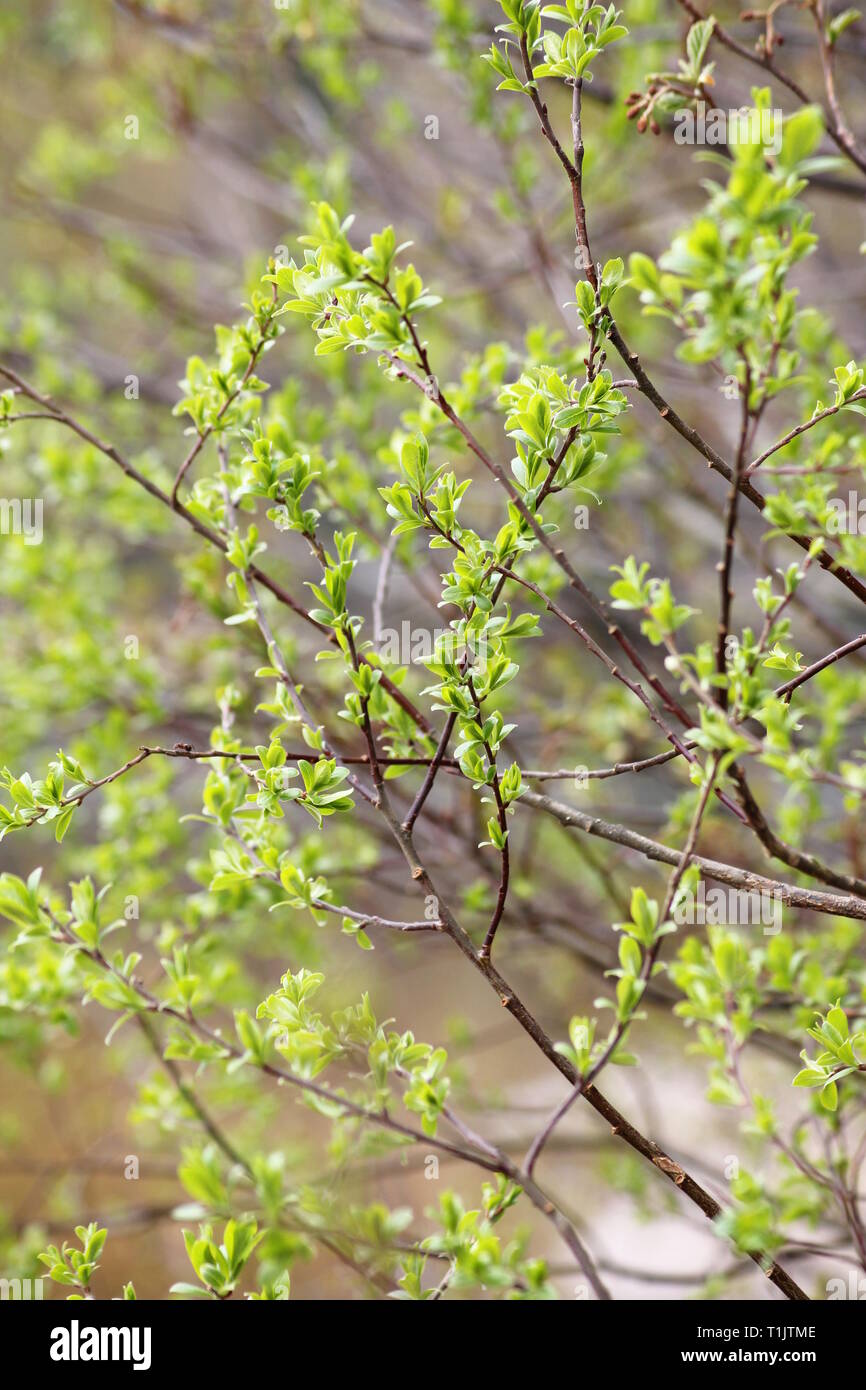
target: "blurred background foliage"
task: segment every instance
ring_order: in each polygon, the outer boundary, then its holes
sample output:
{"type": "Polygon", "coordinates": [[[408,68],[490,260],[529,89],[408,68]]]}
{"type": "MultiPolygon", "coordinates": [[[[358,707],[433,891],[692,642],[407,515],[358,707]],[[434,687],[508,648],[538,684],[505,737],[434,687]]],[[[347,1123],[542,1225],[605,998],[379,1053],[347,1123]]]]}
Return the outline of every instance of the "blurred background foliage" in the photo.
{"type": "MultiPolygon", "coordinates": [[[[187,446],[173,412],[187,356],[212,352],[212,324],[233,322],[273,255],[294,254],[317,198],[356,216],[357,245],[390,222],[444,305],[426,320],[432,360],[482,403],[526,363],[552,362],[576,373],[583,351],[571,307],[576,271],[570,193],[523,100],[495,95],[491,71],[479,61],[501,12],[485,0],[141,0],[6,0],[1,13],[0,340],[6,360],[88,421],[166,488],[187,446]]],[[[230,609],[222,561],[99,455],[58,428],[36,421],[0,436],[3,495],[43,497],[45,544],[0,543],[0,761],[38,774],[61,746],[98,777],[120,766],[141,743],[206,745],[223,701],[255,743],[257,641],[221,623],[230,609]]],[[[209,892],[208,832],[177,821],[199,807],[201,778],[194,765],[150,761],[87,801],[61,847],[46,826],[4,840],[1,866],[23,876],[42,864],[59,882],[92,874],[121,916],[136,899],[135,942],[151,962],[181,940],[194,942],[211,995],[227,1006],[257,1000],[287,966],[326,967],[335,1004],[358,996],[359,958],[379,1012],[448,1047],[461,1096],[506,1143],[528,1138],[559,1094],[556,1077],[439,942],[381,941],[373,957],[299,913],[263,913],[263,890],[209,892]]],[[[0,1268],[34,1272],[32,1254],[79,1219],[100,1218],[111,1230],[100,1277],[107,1296],[133,1275],[139,1296],[161,1296],[186,1265],[172,1209],[198,1191],[195,1176],[177,1181],[177,1147],[200,1142],[195,1118],[131,1030],[105,1049],[106,1018],[70,1005],[61,972],[47,952],[40,966],[41,1011],[16,1009],[15,965],[3,966],[0,1268]],[[128,1155],[140,1157],[140,1178],[124,1177],[128,1155]]],[[[328,523],[359,530],[358,607],[370,611],[386,524],[375,490],[394,476],[395,445],[424,409],[364,357],[313,358],[308,333],[293,323],[266,361],[267,414],[321,458],[319,503],[328,523]]],[[[599,257],[661,251],[704,199],[696,151],[634,131],[623,98],[679,52],[687,24],[673,0],[625,0],[631,38],[585,91],[586,183],[593,245],[599,257]]],[[[623,915],[635,870],[615,847],[583,842],[529,816],[517,841],[515,897],[500,943],[505,961],[557,1038],[573,1012],[588,1008],[615,948],[607,923],[623,915]]],[[[588,532],[571,532],[587,582],[603,593],[611,566],[632,550],[679,578],[676,597],[712,615],[716,580],[705,549],[718,544],[725,484],[704,471],[649,410],[637,407],[593,485],[588,532]]],[[[720,1247],[634,1157],[613,1147],[592,1116],[572,1115],[549,1161],[624,1295],[679,1297],[663,1271],[702,1271],[720,1247]],[[609,1184],[618,1194],[595,1229],[598,1195],[609,1184]]],[[[621,687],[604,686],[577,646],[552,629],[534,648],[519,692],[521,748],[528,766],[599,765],[650,753],[643,714],[621,687]]],[[[865,204],[852,170],[839,166],[807,191],[821,248],[798,272],[810,355],[800,395],[808,414],[834,363],[863,354],[865,204]]],[[[661,1009],[639,1072],[616,1075],[613,1091],[721,1191],[731,1145],[747,1147],[722,1115],[695,1119],[703,1068],[684,1058],[682,1029],[661,1009]]],[[[356,821],[322,835],[301,826],[297,853],[312,873],[338,866],[356,905],[401,914],[407,902],[397,859],[356,821]]],[[[712,439],[731,440],[737,417],[710,368],[678,363],[666,328],[639,318],[635,296],[624,296],[617,316],[683,414],[712,439]]],[[[320,1163],[319,1124],[239,1075],[206,1080],[208,1102],[304,1173],[320,1163]]],[[[692,802],[675,764],[650,781],[593,783],[582,804],[660,836],[682,826],[692,802]]],[[[491,888],[482,864],[455,860],[450,831],[474,813],[461,788],[438,790],[441,836],[430,861],[447,874],[470,921],[482,923],[491,888]]],[[[820,838],[860,855],[857,815],[795,794],[774,808],[781,833],[796,841],[809,818],[820,838]]],[[[435,1206],[437,1185],[415,1167],[380,1161],[356,1181],[358,1204],[435,1206]]],[[[387,611],[427,622],[438,590],[434,557],[402,546],[387,611]]],[[[827,626],[857,631],[841,591],[816,578],[815,620],[802,610],[803,643],[812,656],[827,650],[827,626]]],[[[329,1258],[293,1265],[293,1294],[360,1296],[353,1272],[329,1258]]],[[[839,85],[853,112],[863,109],[866,38],[858,25],[838,45],[839,85]]],[[[297,537],[269,537],[269,568],[297,593],[314,571],[297,537]]],[[[742,520],[743,553],[761,570],[791,557],[753,513],[742,520]]],[[[831,747],[835,710],[864,709],[864,678],[853,665],[820,714],[831,747]]],[[[716,80],[719,106],[740,107],[755,75],[722,53],[716,80]]],[[[479,529],[496,529],[502,508],[492,484],[480,477],[467,504],[479,529]]],[[[787,65],[815,77],[814,56],[792,18],[787,65]]],[[[314,651],[314,635],[283,622],[280,637],[290,655],[314,651]]],[[[738,827],[719,818],[715,853],[741,852],[738,827]]],[[[567,1297],[574,1277],[554,1253],[555,1284],[567,1297]]],[[[756,1065],[788,1081],[790,1066],[766,1055],[756,1065]]],[[[565,94],[551,91],[552,116],[567,129],[565,94]]],[[[723,3],[714,10],[739,33],[736,9],[723,3]]],[[[315,670],[322,693],[335,678],[326,663],[315,670]]]]}

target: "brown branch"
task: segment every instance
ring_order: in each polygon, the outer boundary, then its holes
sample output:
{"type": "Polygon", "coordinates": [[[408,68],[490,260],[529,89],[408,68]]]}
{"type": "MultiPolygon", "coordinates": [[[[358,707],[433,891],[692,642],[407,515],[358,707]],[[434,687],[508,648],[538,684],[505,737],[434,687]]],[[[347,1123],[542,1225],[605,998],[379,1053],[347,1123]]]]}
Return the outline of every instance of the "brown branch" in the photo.
{"type": "Polygon", "coordinates": [[[831,134],[850,159],[861,171],[866,172],[866,157],[859,147],[843,113],[836,89],[832,48],[827,36],[824,0],[812,0],[808,7],[812,12],[816,27],[828,106],[832,117],[831,134]]]}
{"type": "MultiPolygon", "coordinates": [[[[748,891],[769,894],[786,905],[866,921],[866,901],[858,897],[803,888],[772,879],[760,874],[718,861],[695,856],[692,862],[697,865],[703,875],[715,881],[748,891]]],[[[571,806],[527,789],[522,793],[518,804],[545,811],[569,829],[575,829],[633,850],[651,860],[672,865],[677,862],[677,851],[628,828],[582,812],[571,806]]]]}
{"type": "Polygon", "coordinates": [[[866,644],[866,634],[862,634],[840,646],[830,653],[807,667],[790,680],[775,689],[774,695],[788,699],[793,691],[822,671],[848,654],[858,650],[866,644]]]}
{"type": "Polygon", "coordinates": [[[815,414],[807,421],[792,429],[750,463],[743,471],[743,476],[748,477],[760,468],[763,463],[775,453],[781,450],[798,437],[825,419],[832,417],[852,402],[866,399],[866,388],[861,388],[851,396],[849,400],[839,405],[832,405],[815,414]]]}
{"type": "MultiPolygon", "coordinates": [[[[745,374],[741,397],[741,425],[734,472],[726,504],[724,531],[723,556],[719,565],[720,585],[719,617],[716,648],[716,669],[719,675],[725,677],[727,673],[727,657],[726,648],[731,616],[731,608],[734,596],[731,582],[741,478],[752,417],[750,406],[751,382],[751,368],[744,352],[742,356],[745,374]]],[[[728,706],[729,695],[726,681],[719,690],[719,703],[724,711],[728,706]]]]}

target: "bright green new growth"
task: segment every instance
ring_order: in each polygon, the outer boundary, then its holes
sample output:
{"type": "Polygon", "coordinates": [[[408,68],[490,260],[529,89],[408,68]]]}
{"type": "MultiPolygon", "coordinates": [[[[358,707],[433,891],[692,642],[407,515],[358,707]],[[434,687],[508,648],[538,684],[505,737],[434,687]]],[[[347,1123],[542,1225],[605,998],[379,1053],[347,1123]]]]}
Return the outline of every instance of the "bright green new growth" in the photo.
{"type": "MultiPolygon", "coordinates": [[[[866,600],[864,541],[836,527],[837,470],[866,468],[866,376],[813,306],[802,307],[795,277],[818,243],[806,203],[811,178],[837,165],[816,153],[827,119],[811,104],[785,116],[779,151],[737,142],[705,185],[706,204],[663,254],[592,261],[592,183],[583,179],[582,89],[629,42],[615,6],[500,0],[504,18],[482,66],[465,6],[436,3],[437,42],[476,90],[478,122],[491,124],[490,78],[536,122],[529,140],[550,143],[574,209],[580,276],[569,308],[580,346],[535,329],[519,354],[505,342],[446,358],[448,301],[425,285],[424,248],[401,243],[391,225],[363,239],[339,206],[318,197],[295,259],[271,256],[238,325],[217,327],[214,357],[189,357],[175,414],[184,422],[188,450],[171,473],[139,459],[129,470],[199,536],[202,554],[185,563],[186,591],[216,620],[189,685],[210,682],[214,727],[195,743],[141,744],[130,721],[87,740],[29,772],[0,771],[0,838],[13,847],[48,824],[62,854],[48,872],[0,875],[0,914],[13,925],[0,973],[0,1013],[17,1047],[36,1050],[30,1022],[75,1031],[81,1002],[114,1014],[106,1041],[120,1049],[142,1041],[159,1064],[139,1090],[135,1119],[182,1142],[183,1240],[195,1281],[170,1286],[178,1297],[288,1299],[295,1265],[326,1253],[379,1296],[416,1300],[465,1295],[548,1300],[563,1292],[538,1251],[548,1238],[594,1297],[610,1296],[604,1270],[584,1244],[568,1193],[535,1173],[572,1102],[588,1101],[628,1146],[791,1298],[804,1296],[781,1253],[828,1226],[862,1259],[866,1238],[858,1206],[866,1101],[866,978],[861,949],[866,880],[821,852],[824,789],[859,817],[866,780],[856,725],[864,678],[836,652],[813,672],[799,624],[816,576],[866,600]],[[320,931],[368,953],[385,938],[471,966],[533,1043],[557,1093],[523,1156],[491,1137],[456,1049],[417,1039],[409,1017],[381,1018],[364,973],[370,958],[353,950],[351,986],[321,970],[320,931]],[[576,515],[610,515],[634,457],[633,416],[649,405],[727,481],[721,548],[697,551],[714,587],[703,608],[679,598],[677,581],[619,541],[605,596],[594,591],[576,515]],[[603,864],[609,983],[587,1013],[566,976],[558,997],[572,1020],[558,1043],[507,953],[535,906],[538,953],[551,952],[544,866],[525,859],[523,831],[531,820],[597,836],[664,866],[662,875],[629,857],[603,864]],[[658,1001],[682,1021],[709,1071],[707,1100],[734,1111],[755,1173],[737,1165],[725,1207],[606,1098],[610,1066],[638,1067],[648,1057],[658,1001]],[[545,795],[563,769],[534,767],[520,749],[544,725],[532,683],[552,633],[576,644],[592,675],[579,694],[563,686],[561,706],[579,699],[611,748],[640,751],[590,775],[602,781],[667,761],[675,790],[657,841],[584,811],[581,799],[545,795]],[[660,397],[655,372],[621,336],[638,301],[689,370],[708,366],[730,385],[737,456],[720,455],[660,397]],[[474,1185],[473,1208],[449,1173],[423,1213],[355,1197],[350,1177],[393,1156],[397,1163],[459,1163],[474,1185]],[[436,636],[422,656],[387,650],[378,627],[392,563],[423,593],[435,573],[436,636]],[[682,906],[718,884],[779,897],[786,923],[680,920],[682,906]],[[732,575],[739,526],[754,503],[786,563],[753,565],[750,627],[734,625],[748,599],[732,575]],[[286,341],[315,359],[335,407],[315,413],[273,364],[286,341]],[[268,1139],[274,1114],[294,1096],[309,1110],[310,1152],[268,1139]],[[149,844],[94,847],[87,810],[105,798],[124,842],[148,821],[149,844]],[[746,1048],[774,1046],[789,1074],[781,1096],[753,1084],[746,1048]],[[160,923],[146,941],[127,900],[127,875],[152,893],[160,923]],[[366,911],[383,860],[409,916],[366,911]],[[456,787],[472,807],[466,835],[438,796],[456,787]],[[196,777],[196,810],[173,793],[174,762],[196,777]],[[571,142],[558,134],[553,105],[563,87],[572,108],[571,142]],[[768,408],[787,423],[761,453],[756,436],[768,408]],[[380,560],[375,613],[367,616],[365,565],[380,560]],[[273,563],[289,542],[298,561],[284,582],[273,563]],[[804,1033],[820,1050],[794,1075],[804,1033]]],[[[678,69],[658,72],[634,109],[644,127],[705,99],[719,36],[710,17],[691,25],[678,69]]],[[[87,1299],[107,1231],[94,1223],[38,1255],[53,1280],[87,1299]]],[[[10,433],[32,387],[10,367],[0,423],[10,433]]],[[[142,712],[161,699],[153,673],[134,672],[132,704],[142,712]]],[[[772,110],[769,86],[751,90],[756,114],[772,110]]],[[[32,737],[26,728],[12,748],[19,768],[32,737]]],[[[336,6],[334,25],[351,27],[353,6],[336,6]]],[[[437,1035],[451,1012],[437,1000],[437,1035]]],[[[113,446],[86,444],[117,464],[113,446]]]]}

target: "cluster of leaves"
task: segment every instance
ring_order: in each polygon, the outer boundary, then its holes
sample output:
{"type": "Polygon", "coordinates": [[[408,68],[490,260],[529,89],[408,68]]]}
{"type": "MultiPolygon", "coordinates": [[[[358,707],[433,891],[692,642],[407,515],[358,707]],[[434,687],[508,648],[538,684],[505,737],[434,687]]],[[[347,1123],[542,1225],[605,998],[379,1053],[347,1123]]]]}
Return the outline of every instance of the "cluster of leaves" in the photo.
{"type": "MultiPolygon", "coordinates": [[[[71,1287],[77,1291],[67,1295],[67,1301],[80,1301],[91,1296],[90,1287],[92,1276],[99,1267],[99,1259],[107,1237],[107,1228],[98,1228],[98,1223],[92,1221],[87,1227],[79,1226],[74,1229],[80,1245],[80,1249],[65,1240],[60,1247],[52,1244],[37,1257],[47,1268],[49,1278],[62,1286],[71,1287]]],[[[136,1300],[136,1294],[131,1282],[123,1285],[122,1298],[126,1301],[136,1300]]]]}
{"type": "Polygon", "coordinates": [[[706,100],[709,88],[714,85],[714,62],[705,60],[715,25],[714,19],[710,18],[692,24],[686,38],[686,55],[678,60],[676,70],[648,73],[646,92],[638,90],[629,92],[627,114],[629,119],[636,119],[637,132],[642,133],[649,127],[655,135],[662,131],[656,113],[662,115],[685,109],[700,100],[706,100]]]}
{"type": "MultiPolygon", "coordinates": [[[[831,674],[795,708],[773,687],[801,672],[791,613],[808,570],[837,531],[829,476],[845,458],[866,465],[866,446],[850,432],[864,412],[864,368],[800,309],[790,277],[817,242],[802,199],[808,177],[827,163],[815,155],[824,118],[811,106],[786,118],[771,157],[759,144],[735,146],[724,183],[710,184],[705,208],[658,259],[612,257],[575,287],[576,322],[586,343],[564,348],[553,333],[532,329],[521,347],[491,342],[456,369],[456,381],[436,377],[421,326],[439,303],[389,225],[362,252],[352,244],[339,167],[314,180],[302,166],[292,186],[308,199],[316,189],[302,259],[274,256],[241,322],[217,328],[214,360],[189,357],[175,414],[187,419],[190,450],[175,477],[196,479],[178,510],[222,551],[229,568],[227,596],[216,560],[185,561],[185,586],[223,625],[178,663],[201,664],[191,720],[211,718],[207,694],[215,685],[219,720],[200,759],[206,858],[192,859],[174,805],[156,770],[131,793],[126,779],[84,777],[94,755],[108,758],[143,718],[163,717],[151,680],[137,673],[122,683],[83,638],[82,650],[52,654],[57,684],[75,672],[75,696],[56,710],[66,718],[98,697],[119,706],[134,695],[134,718],[111,719],[82,742],[79,760],[59,751],[46,776],[1,774],[0,835],[51,821],[59,845],[85,795],[104,806],[99,845],[73,839],[77,865],[67,893],[52,892],[35,872],[0,877],[0,912],[15,926],[9,958],[0,966],[0,1027],[36,1052],[43,1044],[18,1024],[19,1015],[73,1028],[77,1001],[94,1002],[118,1016],[108,1041],[134,1016],[170,1073],[156,1073],[140,1087],[137,1116],[169,1136],[202,1122],[199,1082],[230,1112],[248,1115],[249,1158],[227,1143],[185,1148],[178,1177],[193,1201],[178,1216],[196,1283],[174,1284],[174,1293],[218,1300],[288,1298],[292,1261],[309,1257],[318,1244],[375,1278],[394,1278],[406,1299],[437,1298],[448,1289],[545,1300],[556,1293],[522,1231],[500,1235],[499,1223],[531,1194],[506,1158],[475,1209],[449,1190],[428,1215],[433,1234],[407,1235],[412,1213],[347,1200],[339,1182],[321,1181],[321,1156],[306,1135],[296,1155],[268,1138],[279,1097],[296,1083],[303,1101],[329,1124],[329,1157],[341,1175],[355,1160],[405,1152],[414,1135],[396,1115],[417,1116],[424,1139],[438,1140],[462,1074],[443,1049],[380,1021],[366,991],[357,1002],[319,1013],[313,1001],[326,978],[313,966],[326,948],[308,928],[335,922],[364,949],[377,929],[444,926],[436,898],[423,923],[394,923],[341,905],[331,883],[352,883],[383,858],[360,803],[388,808],[382,784],[435,755],[428,717],[442,714],[455,739],[448,766],[475,805],[494,804],[482,845],[502,858],[501,901],[508,886],[509,820],[525,804],[530,775],[521,767],[512,735],[561,732],[531,680],[519,682],[522,641],[542,635],[541,608],[565,585],[555,536],[575,499],[612,494],[617,469],[640,457],[628,397],[605,362],[629,289],[679,335],[678,357],[689,365],[710,363],[734,383],[751,420],[785,390],[805,411],[807,426],[833,413],[836,427],[818,447],[804,427],[766,467],[806,459],[795,481],[765,499],[771,533],[811,538],[805,559],[758,577],[758,628],[729,633],[721,669],[704,613],[677,596],[651,562],[625,558],[610,589],[614,609],[639,616],[641,634],[699,705],[695,727],[682,731],[719,777],[753,757],[788,789],[780,814],[801,835],[821,819],[815,779],[831,771],[862,700],[858,678],[831,674]],[[449,556],[434,600],[451,611],[420,678],[364,634],[358,564],[381,552],[383,514],[393,523],[388,554],[428,586],[429,553],[449,556]],[[307,652],[267,617],[260,563],[291,544],[291,576],[302,575],[311,595],[320,685],[306,674],[307,652]],[[299,377],[264,401],[263,358],[296,313],[311,321],[325,406],[307,401],[299,377]],[[491,524],[487,498],[465,472],[471,456],[490,462],[469,423],[487,438],[491,416],[513,456],[497,474],[509,495],[491,524]],[[151,922],[134,930],[136,949],[108,951],[106,938],[138,919],[112,914],[111,883],[150,889],[151,922]],[[325,706],[364,744],[367,774],[388,756],[372,794],[343,761],[341,735],[317,721],[325,706]],[[237,654],[264,642],[267,664],[237,677],[237,654]],[[392,388],[413,389],[415,401],[392,423],[392,388]],[[525,612],[502,598],[506,582],[522,578],[525,612]],[[308,961],[277,985],[274,958],[308,961]],[[315,825],[314,835],[296,834],[293,807],[315,825]],[[679,650],[679,634],[689,623],[695,650],[679,650]],[[234,1035],[208,1016],[230,1011],[234,1035]],[[258,700],[256,681],[273,682],[272,697],[258,700]]],[[[739,1249],[765,1258],[800,1219],[816,1225],[835,1209],[834,1173],[845,1168],[844,1154],[823,1161],[808,1147],[814,1125],[858,1118],[865,986],[856,926],[841,921],[756,944],[731,929],[688,935],[669,973],[710,1067],[710,1100],[748,1111],[749,1134],[781,1150],[779,1173],[732,1180],[732,1204],[716,1225],[739,1249]],[[739,1056],[763,1031],[789,1043],[806,1031],[820,1045],[793,1082],[821,1097],[788,1143],[769,1100],[747,1089],[739,1056]]],[[[500,0],[505,21],[486,59],[503,88],[549,119],[541,81],[565,83],[573,100],[608,47],[627,35],[614,5],[500,0]]],[[[621,922],[613,999],[598,1000],[615,1017],[605,1037],[596,1018],[575,1016],[559,1049],[583,1084],[606,1064],[635,1064],[626,1036],[643,1015],[664,938],[675,928],[641,886],[632,895],[628,922],[621,922]]],[[[348,58],[364,38],[363,17],[351,2],[292,5],[273,40],[333,102],[352,107],[376,75],[348,58]]],[[[468,65],[477,20],[470,5],[436,0],[434,45],[472,92],[473,114],[510,151],[521,128],[516,114],[495,116],[480,64],[468,65]]],[[[650,73],[647,94],[632,92],[628,114],[657,131],[656,114],[682,110],[712,87],[712,19],[692,25],[678,70],[650,73]]],[[[594,694],[579,734],[617,757],[637,740],[639,719],[612,696],[594,694]]],[[[87,1298],[106,1232],[77,1227],[80,1249],[65,1245],[42,1253],[56,1282],[87,1298]]],[[[532,224],[533,159],[516,154],[506,218],[532,224]]],[[[83,452],[83,473],[61,449],[39,463],[47,478],[86,492],[98,450],[83,452]]],[[[860,760],[841,764],[849,809],[859,809],[866,771],[860,760]]],[[[462,904],[484,921],[491,884],[462,884],[462,904]]],[[[106,166],[90,149],[67,172],[70,187],[106,166]]],[[[18,393],[0,393],[0,426],[5,447],[19,406],[18,393]]],[[[42,576],[35,559],[23,559],[12,593],[26,594],[42,576]]],[[[855,571],[866,569],[856,537],[843,537],[840,555],[855,571]]],[[[109,495],[109,508],[136,539],[146,527],[109,495]]],[[[60,166],[64,142],[46,142],[33,167],[60,166]]],[[[522,864],[514,885],[529,913],[536,903],[522,864]]],[[[111,594],[75,616],[97,628],[111,594]]],[[[75,548],[58,541],[57,564],[75,570],[75,548]]],[[[693,807],[687,792],[670,815],[673,831],[693,807]]],[[[753,92],[754,115],[770,115],[769,91],[753,92]]],[[[831,46],[852,18],[839,15],[828,24],[831,46]]],[[[686,869],[678,893],[695,892],[697,871],[686,869]]],[[[695,757],[692,781],[705,786],[706,767],[695,757]]],[[[55,709],[38,690],[35,713],[55,709]]]]}
{"type": "Polygon", "coordinates": [[[446,1284],[457,1293],[479,1287],[503,1293],[507,1300],[548,1300],[557,1296],[548,1281],[545,1261],[526,1257],[526,1238],[516,1238],[504,1244],[495,1231],[496,1223],[520,1196],[520,1190],[500,1175],[497,1184],[483,1184],[483,1207],[469,1211],[454,1193],[442,1196],[437,1214],[442,1233],[424,1239],[422,1253],[404,1261],[398,1298],[422,1302],[435,1296],[438,1289],[422,1287],[422,1275],[432,1255],[447,1262],[446,1284]]]}
{"type": "MultiPolygon", "coordinates": [[[[271,1042],[297,1075],[313,1079],[337,1060],[367,1061],[367,1075],[352,1071],[359,1084],[352,1098],[372,1111],[385,1111],[392,1100],[392,1083],[398,1083],[405,1108],[420,1115],[425,1134],[436,1135],[437,1123],[451,1086],[444,1069],[448,1057],[444,1049],[416,1041],[411,1031],[400,1034],[388,1030],[377,1021],[366,992],[356,1005],[332,1012],[327,1020],[309,1004],[325,980],[322,974],[301,969],[296,975],[286,972],[279,988],[258,1006],[257,1017],[268,1021],[267,1035],[263,1036],[248,1017],[239,1013],[236,1026],[248,1059],[260,1065],[265,1059],[267,1047],[271,1042]]],[[[328,1099],[310,1095],[308,1103],[330,1117],[340,1116],[341,1107],[328,1099]]]]}
{"type": "Polygon", "coordinates": [[[0,840],[11,831],[26,828],[37,820],[54,822],[55,840],[61,842],[69,827],[75,808],[76,799],[89,789],[84,773],[79,763],[59,749],[56,758],[50,762],[45,778],[34,780],[27,771],[17,778],[7,767],[0,770],[0,784],[5,790],[11,803],[8,807],[0,804],[0,840]],[[66,781],[67,776],[73,779],[70,785],[66,781]]]}
{"type": "Polygon", "coordinates": [[[571,1062],[579,1076],[585,1083],[602,1062],[626,1066],[637,1065],[638,1057],[625,1049],[624,1043],[631,1024],[647,1016],[639,1008],[651,978],[665,969],[664,963],[656,960],[657,949],[664,937],[676,931],[675,923],[669,920],[659,922],[659,903],[649,899],[642,887],[632,889],[629,921],[614,924],[613,930],[621,933],[618,950],[618,966],[605,973],[617,980],[614,1000],[602,997],[595,1000],[595,1008],[614,1010],[615,1020],[606,1038],[597,1038],[598,1020],[574,1015],[569,1024],[569,1043],[557,1043],[557,1050],[571,1062]]]}
{"type": "Polygon", "coordinates": [[[496,27],[498,32],[506,36],[502,46],[492,44],[489,52],[482,55],[502,80],[496,90],[527,93],[529,85],[518,77],[509,50],[517,48],[521,39],[525,41],[528,55],[543,50],[544,62],[532,65],[533,77],[558,77],[567,81],[592,80],[591,65],[607,46],[626,36],[629,30],[619,22],[621,15],[614,5],[586,4],[581,0],[568,0],[566,5],[543,5],[530,0],[503,0],[501,7],[508,21],[496,27]],[[566,26],[564,33],[542,26],[542,19],[554,20],[566,26]]]}
{"type": "Polygon", "coordinates": [[[805,1066],[794,1079],[794,1085],[820,1088],[821,1103],[827,1110],[836,1110],[839,1102],[839,1083],[846,1077],[866,1069],[863,1053],[866,1042],[866,1030],[851,1031],[847,1014],[838,1002],[807,1032],[822,1048],[817,1058],[811,1060],[805,1052],[801,1054],[805,1066]]]}
{"type": "MultiPolygon", "coordinates": [[[[209,1224],[201,1225],[198,1235],[185,1229],[183,1233],[187,1256],[200,1283],[193,1284],[181,1281],[172,1285],[171,1292],[193,1297],[225,1299],[234,1293],[246,1265],[257,1245],[261,1242],[264,1233],[259,1232],[255,1221],[240,1221],[232,1219],[225,1223],[222,1241],[218,1246],[213,1237],[213,1227],[209,1224]]],[[[288,1300],[290,1284],[289,1274],[286,1270],[280,1279],[263,1287],[260,1292],[250,1296],[264,1300],[288,1300]]]]}
{"type": "MultiPolygon", "coordinates": [[[[629,257],[629,276],[648,312],[671,320],[683,335],[676,356],[690,363],[717,361],[747,395],[753,410],[795,383],[799,357],[791,342],[797,326],[796,291],[784,284],[792,268],[815,250],[816,238],[811,229],[812,216],[796,201],[810,173],[823,166],[823,160],[813,154],[823,132],[820,113],[808,107],[786,119],[779,155],[771,167],[761,142],[735,144],[727,185],[712,185],[707,207],[688,230],[676,236],[657,264],[640,252],[629,257]]],[[[753,91],[754,110],[759,114],[770,110],[770,89],[753,91]]]]}

